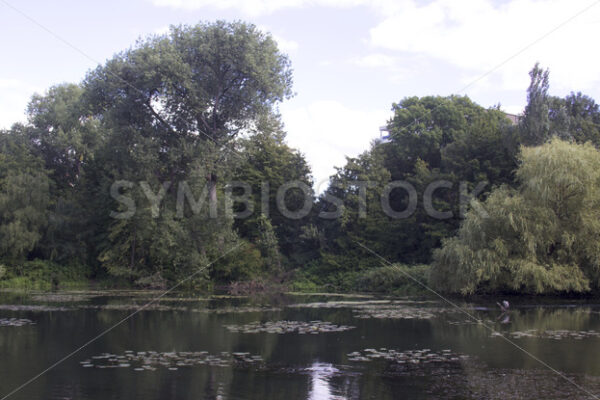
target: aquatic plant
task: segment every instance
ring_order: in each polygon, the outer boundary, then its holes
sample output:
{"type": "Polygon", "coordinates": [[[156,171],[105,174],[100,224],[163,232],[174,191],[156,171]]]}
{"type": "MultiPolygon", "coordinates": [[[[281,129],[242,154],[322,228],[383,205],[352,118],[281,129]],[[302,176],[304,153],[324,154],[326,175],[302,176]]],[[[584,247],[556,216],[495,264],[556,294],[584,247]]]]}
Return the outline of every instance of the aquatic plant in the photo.
{"type": "Polygon", "coordinates": [[[140,351],[136,352],[129,350],[120,355],[108,353],[104,353],[79,362],[83,368],[97,368],[101,369],[110,368],[132,368],[136,371],[154,371],[160,367],[174,371],[180,368],[200,366],[202,365],[214,367],[248,367],[261,368],[264,361],[261,356],[243,352],[222,352],[217,355],[212,355],[205,351],[167,352],[145,351],[140,351]]]}
{"type": "Polygon", "coordinates": [[[350,330],[355,328],[354,326],[338,325],[316,320],[308,322],[300,321],[288,321],[266,322],[262,323],[258,321],[243,325],[226,325],[225,328],[231,332],[240,333],[269,333],[284,334],[288,333],[309,334],[313,334],[339,332],[350,330]]]}
{"type": "Polygon", "coordinates": [[[22,326],[35,324],[36,323],[31,320],[27,319],[9,318],[0,318],[0,327],[20,327],[22,326]]]}
{"type": "Polygon", "coordinates": [[[355,362],[367,362],[375,360],[383,360],[399,364],[409,364],[407,365],[455,362],[458,362],[467,358],[468,356],[455,353],[448,349],[435,352],[430,349],[412,350],[399,351],[385,348],[376,349],[368,348],[361,351],[354,352],[347,354],[348,361],[355,362]]]}

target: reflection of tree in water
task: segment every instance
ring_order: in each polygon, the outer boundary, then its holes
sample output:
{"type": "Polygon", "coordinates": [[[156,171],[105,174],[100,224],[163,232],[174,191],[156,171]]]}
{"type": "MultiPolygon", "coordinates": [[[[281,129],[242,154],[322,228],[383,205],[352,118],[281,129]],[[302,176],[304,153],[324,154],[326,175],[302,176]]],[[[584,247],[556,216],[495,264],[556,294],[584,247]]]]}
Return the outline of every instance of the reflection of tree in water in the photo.
{"type": "MultiPolygon", "coordinates": [[[[491,369],[478,362],[470,361],[464,364],[464,374],[442,374],[433,380],[429,389],[430,399],[446,399],[451,398],[471,400],[487,399],[492,400],[527,400],[550,399],[578,400],[589,399],[590,395],[550,370],[536,369],[525,370],[521,369],[491,369]]],[[[569,374],[567,377],[591,393],[600,393],[600,378],[573,374],[569,374]]]]}

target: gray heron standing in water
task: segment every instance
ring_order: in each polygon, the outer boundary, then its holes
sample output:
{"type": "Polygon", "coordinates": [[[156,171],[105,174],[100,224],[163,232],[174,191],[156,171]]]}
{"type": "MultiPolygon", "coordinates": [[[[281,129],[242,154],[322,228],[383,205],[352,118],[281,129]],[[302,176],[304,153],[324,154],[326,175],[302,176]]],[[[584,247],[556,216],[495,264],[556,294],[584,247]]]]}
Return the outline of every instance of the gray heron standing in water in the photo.
{"type": "Polygon", "coordinates": [[[502,312],[507,312],[509,309],[510,305],[508,301],[504,300],[500,303],[498,302],[496,303],[500,308],[502,312]]]}

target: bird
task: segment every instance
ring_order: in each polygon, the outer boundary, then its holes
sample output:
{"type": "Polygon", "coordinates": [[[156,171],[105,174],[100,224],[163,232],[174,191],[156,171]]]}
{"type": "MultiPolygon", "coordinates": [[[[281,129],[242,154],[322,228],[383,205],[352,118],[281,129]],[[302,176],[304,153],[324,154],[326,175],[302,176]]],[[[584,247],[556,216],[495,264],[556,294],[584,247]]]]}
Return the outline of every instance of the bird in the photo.
{"type": "Polygon", "coordinates": [[[509,309],[510,305],[508,301],[504,300],[503,299],[502,303],[497,302],[496,304],[499,306],[502,312],[507,312],[509,309]]]}

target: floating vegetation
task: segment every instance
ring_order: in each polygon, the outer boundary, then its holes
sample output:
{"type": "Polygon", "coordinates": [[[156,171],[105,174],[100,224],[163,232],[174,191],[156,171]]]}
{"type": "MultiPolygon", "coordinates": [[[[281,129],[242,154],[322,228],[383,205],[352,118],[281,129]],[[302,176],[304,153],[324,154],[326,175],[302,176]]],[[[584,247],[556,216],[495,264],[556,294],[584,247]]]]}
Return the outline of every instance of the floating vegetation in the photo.
{"type": "MultiPolygon", "coordinates": [[[[0,311],[20,311],[43,312],[61,311],[92,310],[125,311],[129,312],[138,311],[159,311],[192,312],[214,314],[243,313],[256,312],[272,312],[281,311],[282,309],[278,307],[258,306],[251,306],[211,308],[199,308],[196,306],[189,306],[168,304],[161,304],[162,298],[161,302],[149,303],[121,303],[99,304],[76,304],[68,306],[9,304],[0,304],[0,311]]],[[[73,298],[64,302],[73,302],[80,301],[73,298]]],[[[52,300],[58,302],[60,297],[57,297],[52,300]]]]}
{"type": "Polygon", "coordinates": [[[198,313],[217,314],[240,313],[260,312],[281,311],[281,308],[275,307],[264,307],[258,306],[254,307],[250,306],[246,307],[233,307],[211,308],[198,308],[183,306],[177,306],[161,304],[157,302],[146,306],[147,303],[131,304],[117,304],[95,305],[86,305],[79,307],[85,309],[98,309],[105,310],[128,311],[135,311],[141,309],[155,311],[172,311],[185,312],[189,311],[198,313]]]}
{"type": "Polygon", "coordinates": [[[403,306],[397,306],[371,307],[363,307],[363,308],[354,310],[356,318],[375,318],[398,319],[430,319],[436,317],[432,309],[403,306]]]}
{"type": "Polygon", "coordinates": [[[282,308],[277,307],[257,306],[248,306],[246,307],[229,307],[209,309],[210,308],[200,309],[193,309],[192,312],[205,313],[223,314],[234,313],[240,313],[263,312],[275,312],[282,311],[282,308]]]}
{"type": "Polygon", "coordinates": [[[361,301],[333,301],[323,302],[301,303],[287,305],[291,308],[313,308],[317,309],[330,308],[366,308],[374,306],[385,306],[408,305],[427,304],[436,303],[430,300],[425,300],[421,301],[417,300],[363,300],[361,301]]]}
{"type": "Polygon", "coordinates": [[[294,304],[287,306],[293,308],[312,308],[316,309],[333,308],[349,308],[353,310],[356,318],[373,318],[406,319],[430,319],[442,313],[454,312],[454,309],[439,307],[424,307],[425,304],[436,303],[429,300],[422,301],[412,300],[366,300],[364,301],[337,301],[294,304]]]}
{"type": "Polygon", "coordinates": [[[478,319],[477,320],[471,319],[464,319],[466,320],[462,320],[448,321],[449,324],[458,326],[471,325],[477,325],[481,324],[492,325],[496,322],[489,319],[482,320],[478,319]]]}
{"type": "Polygon", "coordinates": [[[312,297],[319,296],[348,298],[373,298],[373,295],[363,294],[359,294],[337,293],[315,292],[298,292],[292,291],[287,293],[287,294],[300,297],[304,296],[305,297],[312,297]]]}
{"type": "MultiPolygon", "coordinates": [[[[508,336],[514,339],[529,338],[536,338],[560,340],[565,339],[572,339],[579,340],[594,337],[600,337],[600,332],[593,330],[582,331],[562,330],[539,330],[534,329],[530,330],[509,332],[503,336],[508,336]]],[[[491,336],[494,337],[499,337],[503,334],[494,331],[491,336]]]]}
{"type": "Polygon", "coordinates": [[[63,303],[70,302],[83,302],[88,301],[93,298],[99,296],[94,294],[72,293],[41,293],[30,296],[32,301],[41,302],[63,303]]]}
{"type": "Polygon", "coordinates": [[[16,305],[6,304],[0,304],[0,310],[5,311],[24,311],[41,312],[64,311],[69,311],[73,308],[63,307],[59,307],[43,305],[24,305],[20,304],[16,305]]]}
{"type": "Polygon", "coordinates": [[[120,355],[105,353],[80,362],[82,368],[97,368],[101,369],[112,368],[131,368],[135,371],[154,371],[159,368],[162,368],[174,371],[180,368],[186,368],[204,365],[206,366],[217,367],[264,368],[264,361],[261,356],[251,354],[244,352],[222,352],[218,355],[212,355],[205,351],[189,352],[167,352],[145,351],[134,352],[132,351],[125,351],[125,353],[120,355]]]}
{"type": "Polygon", "coordinates": [[[170,306],[161,304],[157,302],[158,303],[150,303],[152,304],[144,303],[115,304],[93,305],[83,305],[78,308],[85,309],[97,309],[101,310],[124,311],[187,311],[190,309],[188,307],[178,306],[170,306]]]}
{"type": "Polygon", "coordinates": [[[255,322],[243,325],[227,325],[224,327],[231,332],[242,333],[269,333],[284,334],[288,333],[309,334],[315,334],[337,332],[347,331],[356,328],[353,326],[341,325],[337,325],[317,320],[308,322],[300,321],[287,321],[270,322],[260,323],[262,322],[255,322]]]}
{"type": "Polygon", "coordinates": [[[347,353],[348,361],[357,362],[367,362],[375,360],[383,360],[397,364],[416,365],[420,364],[447,363],[458,362],[468,358],[468,356],[455,353],[448,349],[434,352],[429,349],[397,351],[392,349],[382,348],[378,350],[369,348],[359,352],[347,353]]]}
{"type": "Polygon", "coordinates": [[[331,308],[352,308],[365,305],[379,304],[390,304],[390,300],[367,300],[363,301],[335,301],[323,302],[301,303],[288,305],[289,308],[312,308],[316,309],[331,308]]]}
{"type": "Polygon", "coordinates": [[[27,325],[32,325],[36,323],[31,320],[27,319],[9,318],[0,318],[0,327],[21,327],[27,325]]]}

